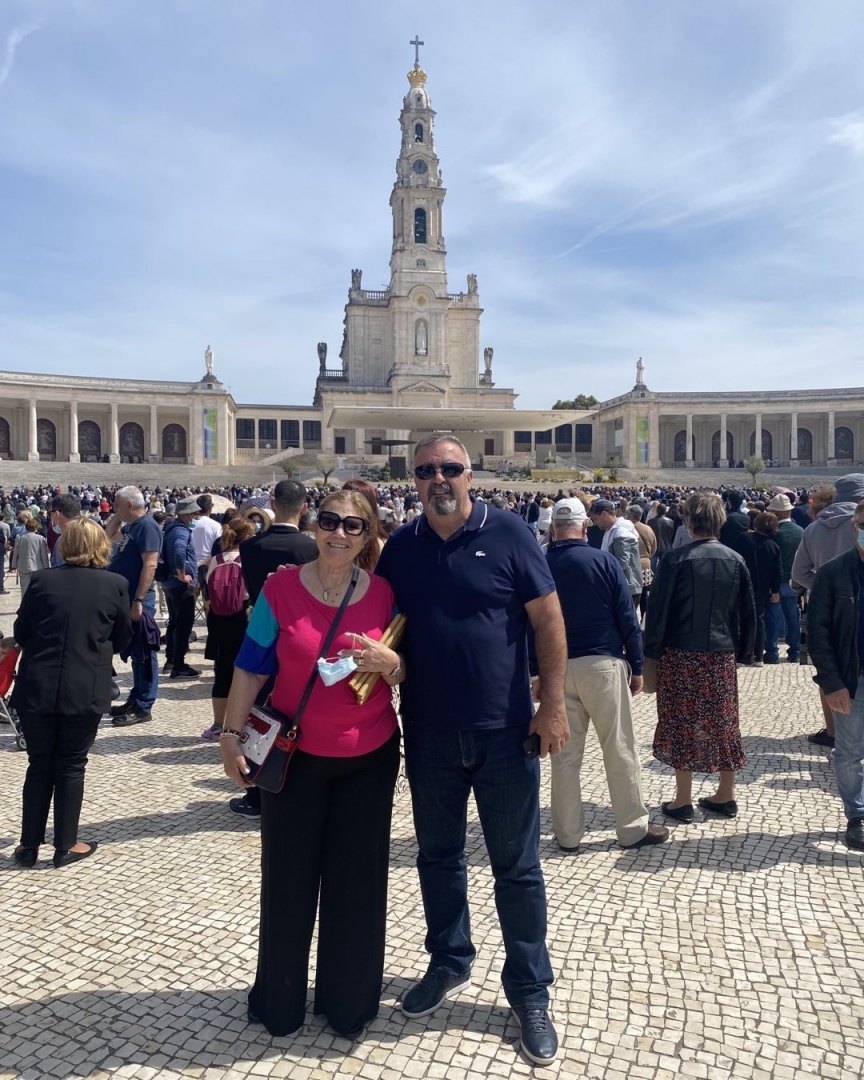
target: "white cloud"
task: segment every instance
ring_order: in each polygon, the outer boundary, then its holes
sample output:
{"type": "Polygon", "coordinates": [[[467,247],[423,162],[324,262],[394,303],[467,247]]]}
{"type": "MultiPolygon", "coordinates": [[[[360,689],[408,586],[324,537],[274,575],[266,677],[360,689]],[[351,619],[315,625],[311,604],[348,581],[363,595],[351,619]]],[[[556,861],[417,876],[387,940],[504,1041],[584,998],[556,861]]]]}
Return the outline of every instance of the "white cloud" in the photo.
{"type": "Polygon", "coordinates": [[[40,29],[39,24],[27,24],[15,28],[7,34],[5,56],[0,67],[0,87],[6,82],[12,72],[18,47],[26,37],[40,29]]]}
{"type": "Polygon", "coordinates": [[[864,112],[859,112],[831,120],[830,125],[832,133],[830,137],[831,142],[847,147],[857,154],[864,154],[864,112]]]}

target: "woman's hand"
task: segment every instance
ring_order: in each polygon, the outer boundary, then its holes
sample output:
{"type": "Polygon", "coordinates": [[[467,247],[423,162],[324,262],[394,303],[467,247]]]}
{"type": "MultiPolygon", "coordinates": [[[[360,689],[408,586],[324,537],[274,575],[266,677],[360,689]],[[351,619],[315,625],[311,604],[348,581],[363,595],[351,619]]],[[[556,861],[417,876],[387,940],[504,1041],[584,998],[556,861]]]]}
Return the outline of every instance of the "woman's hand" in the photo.
{"type": "Polygon", "coordinates": [[[248,766],[245,758],[239,749],[239,740],[232,737],[220,738],[220,748],[222,755],[224,772],[233,783],[244,790],[254,786],[246,777],[248,766]]]}
{"type": "Polygon", "coordinates": [[[385,674],[390,672],[401,662],[398,653],[377,641],[363,634],[349,634],[354,640],[354,648],[340,651],[339,656],[354,656],[359,672],[376,672],[385,674]]]}

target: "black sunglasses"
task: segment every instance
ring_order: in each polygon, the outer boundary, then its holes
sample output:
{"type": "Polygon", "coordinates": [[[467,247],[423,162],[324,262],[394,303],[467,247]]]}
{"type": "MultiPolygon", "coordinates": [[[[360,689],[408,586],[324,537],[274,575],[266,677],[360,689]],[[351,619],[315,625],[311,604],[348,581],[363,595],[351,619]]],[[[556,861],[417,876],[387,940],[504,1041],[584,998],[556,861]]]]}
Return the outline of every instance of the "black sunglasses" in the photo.
{"type": "Polygon", "coordinates": [[[419,465],[414,468],[414,474],[417,479],[422,480],[428,480],[433,478],[439,470],[443,478],[448,479],[453,479],[463,474],[466,470],[466,466],[460,463],[448,462],[439,466],[428,464],[419,465]]]}
{"type": "Polygon", "coordinates": [[[359,535],[368,530],[369,526],[367,521],[361,517],[348,515],[344,517],[329,511],[323,511],[318,513],[317,523],[322,530],[334,533],[341,524],[345,535],[359,535]]]}

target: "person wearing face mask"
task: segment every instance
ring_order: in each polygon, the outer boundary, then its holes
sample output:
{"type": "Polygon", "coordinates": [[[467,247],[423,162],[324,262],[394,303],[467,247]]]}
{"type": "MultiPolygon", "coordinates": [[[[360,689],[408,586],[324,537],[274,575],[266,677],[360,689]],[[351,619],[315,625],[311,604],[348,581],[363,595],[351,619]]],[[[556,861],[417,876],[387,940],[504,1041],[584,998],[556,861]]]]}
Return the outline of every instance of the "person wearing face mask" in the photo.
{"type": "Polygon", "coordinates": [[[50,517],[51,529],[56,539],[52,546],[49,565],[53,567],[63,565],[63,561],[59,539],[71,521],[81,516],[81,499],[73,494],[62,494],[57,496],[52,500],[50,517]]]}
{"type": "Polygon", "coordinates": [[[808,641],[810,658],[816,669],[815,680],[834,716],[835,734],[833,762],[836,779],[847,822],[844,842],[852,849],[864,851],[864,501],[860,501],[853,511],[851,527],[855,548],[824,563],[814,576],[808,608],[808,641]]]}
{"type": "Polygon", "coordinates": [[[364,549],[375,541],[376,514],[361,494],[339,491],[322,500],[316,523],[317,560],[275,572],[264,583],[237,659],[220,742],[225,772],[240,788],[249,789],[239,738],[249,711],[268,679],[273,675],[272,707],[285,714],[295,716],[311,673],[318,672],[300,722],[301,736],[281,792],[261,791],[262,886],[257,974],[247,1002],[249,1023],[262,1023],[273,1036],[298,1033],[305,1021],[309,955],[317,910],[319,915],[314,1007],[340,1036],[356,1040],[378,1012],[383,977],[390,826],[393,792],[399,764],[399,735],[390,688],[403,680],[402,659],[379,641],[392,619],[394,600],[390,585],[359,568],[364,549]],[[363,705],[358,705],[347,678],[355,669],[382,675],[363,705]],[[324,643],[337,616],[336,634],[323,656],[324,643]]]}

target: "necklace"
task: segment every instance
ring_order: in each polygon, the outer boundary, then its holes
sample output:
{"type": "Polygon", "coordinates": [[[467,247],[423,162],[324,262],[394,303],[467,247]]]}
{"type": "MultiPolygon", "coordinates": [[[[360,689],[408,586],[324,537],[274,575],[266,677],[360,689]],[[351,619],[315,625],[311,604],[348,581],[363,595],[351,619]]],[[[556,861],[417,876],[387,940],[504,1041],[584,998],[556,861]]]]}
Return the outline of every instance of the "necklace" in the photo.
{"type": "Polygon", "coordinates": [[[315,570],[322,592],[322,600],[325,602],[330,602],[332,597],[339,593],[347,584],[351,577],[351,574],[341,581],[329,586],[325,585],[321,577],[317,561],[315,559],[315,570]]]}

